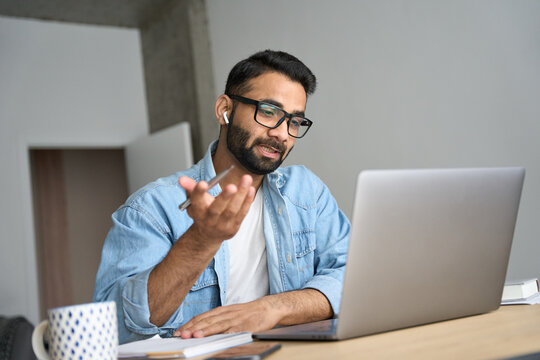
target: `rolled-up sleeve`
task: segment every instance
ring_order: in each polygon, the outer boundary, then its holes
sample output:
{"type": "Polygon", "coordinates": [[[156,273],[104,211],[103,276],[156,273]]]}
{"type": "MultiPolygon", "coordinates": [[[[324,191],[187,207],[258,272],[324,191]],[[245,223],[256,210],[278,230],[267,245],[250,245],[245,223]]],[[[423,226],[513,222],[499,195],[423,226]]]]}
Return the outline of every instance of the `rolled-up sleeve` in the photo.
{"type": "Polygon", "coordinates": [[[176,312],[166,324],[159,328],[150,322],[150,314],[148,304],[148,293],[147,288],[149,275],[153,269],[166,255],[173,244],[170,231],[166,225],[160,223],[142,208],[124,205],[113,214],[113,226],[108,234],[103,247],[101,262],[97,274],[94,295],[94,301],[115,301],[117,305],[117,312],[120,343],[128,342],[143,339],[159,333],[163,334],[169,331],[170,324],[177,322],[175,318],[180,312],[176,312]]]}

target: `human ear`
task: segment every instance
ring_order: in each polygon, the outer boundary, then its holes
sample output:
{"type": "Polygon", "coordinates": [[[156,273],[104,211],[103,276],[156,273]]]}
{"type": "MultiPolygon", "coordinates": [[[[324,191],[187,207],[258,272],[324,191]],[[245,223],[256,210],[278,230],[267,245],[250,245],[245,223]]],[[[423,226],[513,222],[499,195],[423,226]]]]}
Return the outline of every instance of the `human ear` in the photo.
{"type": "Polygon", "coordinates": [[[227,95],[223,94],[217,99],[215,109],[215,115],[217,120],[220,125],[228,125],[230,121],[228,117],[229,112],[232,107],[232,101],[227,95]]]}

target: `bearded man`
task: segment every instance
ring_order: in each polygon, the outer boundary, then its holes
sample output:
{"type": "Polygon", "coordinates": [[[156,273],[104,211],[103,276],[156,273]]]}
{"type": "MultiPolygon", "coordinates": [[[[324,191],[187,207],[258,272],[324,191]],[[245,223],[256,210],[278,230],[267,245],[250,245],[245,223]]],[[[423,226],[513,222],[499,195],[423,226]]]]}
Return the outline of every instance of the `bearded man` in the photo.
{"type": "Polygon", "coordinates": [[[305,117],[307,97],[315,91],[316,78],[306,65],[292,55],[279,51],[266,50],[257,53],[235,65],[228,76],[225,91],[216,101],[215,115],[220,127],[219,138],[211,144],[205,157],[190,169],[156,180],[134,193],[113,215],[113,225],[104,245],[94,293],[94,301],[114,300],[117,305],[120,343],[143,339],[158,334],[162,336],[201,337],[219,333],[267,330],[277,325],[291,325],[330,318],[338,314],[350,227],[349,222],[323,182],[303,166],[280,167],[298,139],[304,136],[313,122],[305,117]],[[232,171],[213,188],[209,187],[208,180],[232,166],[232,171]],[[179,205],[187,199],[191,202],[186,211],[179,210],[179,205]]]}

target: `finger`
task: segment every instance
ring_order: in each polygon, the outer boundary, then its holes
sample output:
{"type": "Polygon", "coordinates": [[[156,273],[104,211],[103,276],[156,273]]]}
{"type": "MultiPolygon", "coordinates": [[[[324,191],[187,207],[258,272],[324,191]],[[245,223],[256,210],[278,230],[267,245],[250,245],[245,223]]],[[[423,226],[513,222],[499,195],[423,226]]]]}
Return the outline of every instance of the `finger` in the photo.
{"type": "Polygon", "coordinates": [[[190,325],[191,321],[188,322],[174,331],[173,336],[180,336],[183,338],[190,338],[192,334],[191,330],[190,329],[190,325]]]}
{"type": "MultiPolygon", "coordinates": [[[[243,175],[238,186],[238,190],[234,197],[232,198],[226,211],[231,217],[236,216],[242,207],[245,201],[248,194],[253,180],[251,176],[247,175],[243,175]]],[[[243,217],[240,218],[243,219],[243,217]]]]}
{"type": "Polygon", "coordinates": [[[193,335],[194,338],[199,338],[203,337],[207,335],[214,335],[212,334],[204,334],[206,333],[202,330],[199,330],[193,333],[193,335]]]}
{"type": "Polygon", "coordinates": [[[212,310],[200,315],[190,320],[191,324],[189,326],[185,326],[185,329],[189,330],[193,333],[199,330],[201,330],[209,326],[214,323],[216,323],[233,318],[235,316],[230,314],[226,311],[214,311],[212,310]]]}
{"type": "Polygon", "coordinates": [[[213,199],[211,195],[207,193],[208,189],[208,183],[204,181],[200,181],[194,188],[189,196],[191,203],[188,213],[192,218],[202,216],[213,199]]]}
{"type": "Polygon", "coordinates": [[[238,217],[243,219],[247,214],[250,208],[250,207],[254,200],[256,193],[256,192],[255,188],[251,186],[249,189],[247,194],[242,205],[237,214],[238,217]]]}
{"type": "Polygon", "coordinates": [[[231,306],[223,306],[221,307],[215,308],[209,311],[199,315],[193,318],[172,334],[175,336],[179,335],[186,338],[191,336],[196,337],[196,333],[202,330],[205,336],[219,332],[224,331],[223,327],[235,320],[238,316],[236,308],[231,306]],[[222,325],[215,325],[220,324],[222,325]]]}
{"type": "Polygon", "coordinates": [[[209,223],[217,223],[217,222],[223,213],[226,208],[228,207],[231,200],[234,197],[238,190],[236,186],[231,183],[224,188],[222,192],[208,208],[208,219],[209,223]]]}
{"type": "Polygon", "coordinates": [[[178,336],[182,338],[183,339],[188,339],[192,337],[193,336],[192,332],[188,329],[184,330],[180,330],[182,331],[177,330],[173,335],[174,336],[178,336]]]}
{"type": "Polygon", "coordinates": [[[197,183],[196,184],[191,193],[192,196],[196,196],[198,197],[202,196],[206,194],[208,190],[208,183],[205,181],[201,181],[197,183]]]}
{"type": "Polygon", "coordinates": [[[181,176],[178,180],[179,185],[184,189],[185,189],[188,194],[192,192],[195,187],[197,183],[195,180],[186,176],[181,176]]]}
{"type": "Polygon", "coordinates": [[[201,322],[206,320],[205,319],[213,317],[227,311],[226,307],[221,306],[198,315],[192,318],[186,323],[182,326],[177,329],[173,334],[173,336],[179,336],[185,334],[191,337],[192,332],[192,328],[196,326],[196,324],[201,322]]]}
{"type": "Polygon", "coordinates": [[[193,333],[192,329],[191,331],[192,321],[193,319],[187,323],[175,330],[175,332],[173,334],[174,337],[181,337],[185,339],[190,338],[192,337],[193,333]]]}
{"type": "Polygon", "coordinates": [[[178,336],[184,339],[186,339],[194,337],[202,337],[205,335],[203,330],[201,329],[204,328],[201,323],[198,323],[198,325],[194,324],[189,325],[187,324],[176,330],[173,334],[173,336],[178,336]]]}
{"type": "Polygon", "coordinates": [[[216,316],[209,320],[204,323],[198,324],[198,328],[189,329],[192,333],[192,337],[199,337],[208,336],[221,333],[224,333],[228,331],[233,327],[235,327],[237,321],[236,317],[227,316],[223,317],[216,316]]]}

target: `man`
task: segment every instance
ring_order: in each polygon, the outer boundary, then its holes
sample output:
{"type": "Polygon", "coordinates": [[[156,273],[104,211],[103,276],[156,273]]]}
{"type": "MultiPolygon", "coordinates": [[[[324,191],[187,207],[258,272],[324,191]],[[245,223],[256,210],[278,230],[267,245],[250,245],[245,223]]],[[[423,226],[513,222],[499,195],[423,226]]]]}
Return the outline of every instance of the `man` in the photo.
{"type": "Polygon", "coordinates": [[[218,333],[267,330],[275,326],[301,323],[329,318],[338,313],[350,226],[328,189],[313,173],[301,166],[279,168],[298,138],[302,137],[312,124],[304,115],[307,98],[315,90],[316,80],[311,71],[296,58],[286,53],[267,50],[257,53],[235,65],[228,77],[225,93],[216,100],[215,115],[221,127],[218,141],[211,144],[205,157],[190,169],[153,182],[136,192],[113,215],[114,225],[106,239],[96,282],[94,301],[113,300],[117,302],[120,343],[136,340],[158,333],[163,336],[200,337],[218,333]],[[233,164],[234,169],[211,190],[207,181],[233,164]],[[180,211],[178,207],[188,197],[192,203],[186,211],[180,211]]]}

